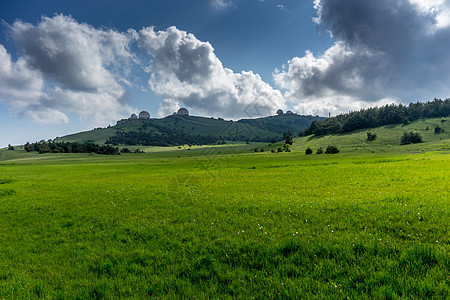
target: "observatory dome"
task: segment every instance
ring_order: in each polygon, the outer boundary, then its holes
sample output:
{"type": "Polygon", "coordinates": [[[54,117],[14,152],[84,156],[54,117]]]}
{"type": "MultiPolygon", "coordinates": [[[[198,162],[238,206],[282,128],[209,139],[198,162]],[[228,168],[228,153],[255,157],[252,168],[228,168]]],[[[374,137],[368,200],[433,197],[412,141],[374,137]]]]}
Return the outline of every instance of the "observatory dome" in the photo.
{"type": "Polygon", "coordinates": [[[283,113],[284,113],[282,109],[278,109],[276,113],[278,115],[283,115],[283,113]]]}
{"type": "Polygon", "coordinates": [[[180,108],[177,113],[178,115],[182,115],[189,116],[189,111],[185,108],[180,108]]]}
{"type": "Polygon", "coordinates": [[[292,115],[293,113],[293,112],[289,110],[289,111],[286,112],[286,114],[292,115]]]}
{"type": "Polygon", "coordinates": [[[139,114],[139,119],[150,119],[150,113],[146,111],[141,111],[139,114]]]}
{"type": "Polygon", "coordinates": [[[138,116],[137,115],[133,113],[130,118],[133,119],[138,119],[138,116]]]}

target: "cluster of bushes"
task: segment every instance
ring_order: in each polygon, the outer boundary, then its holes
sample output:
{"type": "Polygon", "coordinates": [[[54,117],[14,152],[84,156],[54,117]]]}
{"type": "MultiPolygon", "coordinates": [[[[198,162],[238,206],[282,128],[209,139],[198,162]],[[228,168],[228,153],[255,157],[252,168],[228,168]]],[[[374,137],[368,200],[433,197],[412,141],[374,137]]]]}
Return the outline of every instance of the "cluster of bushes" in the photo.
{"type": "Polygon", "coordinates": [[[24,149],[28,152],[36,151],[42,154],[45,153],[92,153],[110,155],[115,155],[120,154],[119,149],[110,145],[102,146],[92,143],[66,142],[61,142],[47,141],[41,140],[43,141],[32,143],[27,142],[24,146],[24,149]]]}
{"type": "MultiPolygon", "coordinates": [[[[273,149],[271,151],[272,153],[287,152],[291,152],[291,147],[293,143],[293,133],[290,131],[286,131],[288,132],[283,133],[284,144],[276,149],[277,150],[273,149]]],[[[272,141],[273,143],[276,141],[272,141]]]]}
{"type": "Polygon", "coordinates": [[[375,133],[373,133],[369,131],[367,133],[367,140],[369,141],[373,141],[377,138],[377,134],[375,133]]]}
{"type": "Polygon", "coordinates": [[[413,121],[423,118],[434,118],[450,115],[450,99],[440,100],[442,99],[434,99],[433,101],[425,103],[418,102],[416,103],[411,103],[407,106],[401,104],[397,105],[388,105],[380,107],[369,108],[332,117],[322,121],[315,120],[302,132],[298,135],[303,136],[314,134],[321,135],[350,132],[359,129],[371,128],[385,125],[396,124],[408,124],[413,121]]]}
{"type": "Polygon", "coordinates": [[[413,130],[409,130],[411,131],[406,131],[402,134],[401,139],[401,143],[402,145],[409,144],[417,143],[421,143],[423,142],[423,138],[421,132],[413,130]]]}
{"type": "Polygon", "coordinates": [[[122,148],[120,151],[120,153],[145,153],[145,152],[138,149],[137,149],[133,151],[132,151],[129,149],[125,147],[126,148],[122,148]]]}
{"type": "Polygon", "coordinates": [[[281,147],[278,147],[276,150],[274,149],[271,150],[272,153],[287,152],[291,152],[291,145],[287,144],[285,144],[281,147]]]}
{"type": "MultiPolygon", "coordinates": [[[[333,145],[328,145],[325,151],[324,151],[322,147],[320,147],[316,150],[316,154],[324,154],[322,153],[329,154],[336,154],[340,152],[340,151],[337,147],[333,145]]],[[[307,155],[311,155],[313,152],[313,150],[309,147],[307,147],[306,151],[305,149],[305,154],[307,155]]]]}
{"type": "Polygon", "coordinates": [[[438,124],[437,124],[434,129],[434,133],[436,134],[440,134],[444,132],[444,129],[438,124]]]}

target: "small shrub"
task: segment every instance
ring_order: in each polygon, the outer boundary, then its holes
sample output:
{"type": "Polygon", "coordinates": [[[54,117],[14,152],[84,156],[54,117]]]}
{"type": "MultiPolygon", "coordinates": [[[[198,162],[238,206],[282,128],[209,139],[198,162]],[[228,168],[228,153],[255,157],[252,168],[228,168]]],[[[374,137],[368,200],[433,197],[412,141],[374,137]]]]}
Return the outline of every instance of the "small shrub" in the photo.
{"type": "Polygon", "coordinates": [[[336,154],[340,152],[340,151],[336,146],[330,145],[326,148],[326,149],[325,153],[328,154],[336,154]]]}
{"type": "Polygon", "coordinates": [[[283,149],[280,147],[278,147],[277,150],[277,152],[283,152],[283,149]]]}
{"type": "Polygon", "coordinates": [[[421,133],[418,131],[413,130],[409,131],[405,131],[402,136],[401,139],[401,143],[402,145],[416,143],[421,143],[423,142],[423,138],[421,133]]]}
{"type": "Polygon", "coordinates": [[[444,130],[440,125],[436,125],[434,129],[434,133],[437,134],[443,133],[444,131],[444,130]]]}
{"type": "Polygon", "coordinates": [[[131,151],[127,148],[123,148],[119,151],[122,153],[131,153],[131,151]]]}
{"type": "Polygon", "coordinates": [[[324,152],[322,147],[321,147],[317,149],[316,153],[319,154],[323,154],[323,152],[324,152]]]}
{"type": "Polygon", "coordinates": [[[368,141],[372,141],[376,139],[377,138],[377,134],[375,133],[373,133],[369,131],[367,133],[367,139],[368,141]]]}
{"type": "Polygon", "coordinates": [[[307,155],[311,155],[313,152],[313,150],[309,147],[308,146],[306,150],[305,151],[306,156],[307,155]]]}

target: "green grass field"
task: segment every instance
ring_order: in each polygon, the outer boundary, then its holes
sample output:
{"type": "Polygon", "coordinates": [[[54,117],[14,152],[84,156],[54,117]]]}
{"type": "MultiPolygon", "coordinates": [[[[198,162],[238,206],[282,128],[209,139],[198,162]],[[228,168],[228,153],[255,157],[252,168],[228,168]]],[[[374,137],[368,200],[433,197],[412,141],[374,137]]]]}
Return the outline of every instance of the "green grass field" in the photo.
{"type": "MultiPolygon", "coordinates": [[[[291,153],[242,153],[244,145],[163,151],[115,156],[80,154],[33,154],[18,150],[0,152],[0,299],[52,299],[183,298],[366,299],[448,299],[450,295],[450,148],[447,139],[422,132],[427,144],[399,146],[398,136],[380,128],[377,140],[362,147],[366,131],[338,137],[296,138],[291,153]],[[326,147],[328,143],[336,144],[342,151],[336,155],[304,155],[306,145],[326,147]]],[[[420,122],[409,126],[423,126],[420,122]]]]}

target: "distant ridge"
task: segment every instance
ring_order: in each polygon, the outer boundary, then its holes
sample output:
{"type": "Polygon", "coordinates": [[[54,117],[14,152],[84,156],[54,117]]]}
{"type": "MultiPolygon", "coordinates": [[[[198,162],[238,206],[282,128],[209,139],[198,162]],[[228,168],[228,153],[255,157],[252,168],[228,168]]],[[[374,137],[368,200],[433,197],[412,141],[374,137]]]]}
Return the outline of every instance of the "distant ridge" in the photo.
{"type": "Polygon", "coordinates": [[[228,121],[221,118],[212,118],[176,114],[163,118],[144,119],[132,118],[119,120],[116,125],[105,128],[100,128],[56,138],[55,141],[60,141],[119,145],[170,146],[185,144],[212,144],[223,143],[227,141],[258,142],[271,142],[281,140],[284,132],[290,131],[295,134],[306,129],[314,121],[324,121],[324,117],[305,116],[294,114],[286,114],[253,119],[243,119],[236,121],[228,121]]]}

